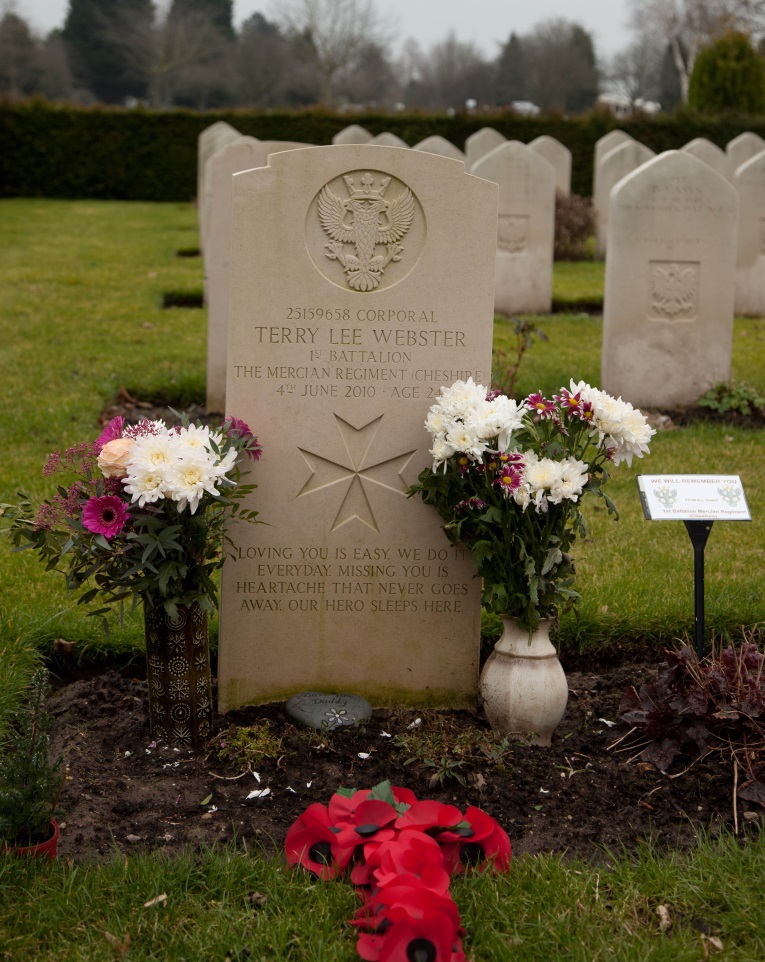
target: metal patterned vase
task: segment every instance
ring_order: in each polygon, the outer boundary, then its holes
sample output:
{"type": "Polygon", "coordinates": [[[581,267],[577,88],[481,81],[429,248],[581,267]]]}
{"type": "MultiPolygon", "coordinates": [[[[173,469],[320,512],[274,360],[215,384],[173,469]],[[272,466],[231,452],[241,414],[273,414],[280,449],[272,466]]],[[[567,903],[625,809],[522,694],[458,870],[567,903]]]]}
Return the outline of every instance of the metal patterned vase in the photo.
{"type": "Polygon", "coordinates": [[[161,606],[153,608],[144,605],[149,701],[149,721],[153,737],[166,743],[198,750],[202,748],[211,731],[212,715],[212,692],[209,651],[208,615],[196,602],[189,606],[178,606],[177,618],[170,617],[161,606]]]}

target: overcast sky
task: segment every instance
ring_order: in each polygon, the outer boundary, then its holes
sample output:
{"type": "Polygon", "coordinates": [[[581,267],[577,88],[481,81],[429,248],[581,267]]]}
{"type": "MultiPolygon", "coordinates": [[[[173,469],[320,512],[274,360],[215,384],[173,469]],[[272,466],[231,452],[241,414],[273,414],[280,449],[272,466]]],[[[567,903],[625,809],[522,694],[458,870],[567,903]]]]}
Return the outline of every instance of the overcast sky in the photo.
{"type": "MultiPolygon", "coordinates": [[[[498,53],[498,44],[506,41],[512,31],[521,34],[528,33],[541,21],[553,18],[562,18],[579,23],[593,34],[598,55],[607,58],[627,46],[631,38],[627,28],[629,0],[379,0],[381,11],[388,11],[395,26],[396,37],[402,41],[409,37],[416,39],[426,51],[453,31],[458,40],[475,42],[486,56],[493,58],[498,53]]],[[[44,33],[63,25],[69,0],[15,0],[16,8],[35,28],[44,33]]],[[[270,19],[279,0],[234,0],[234,18],[237,26],[255,11],[261,12],[270,19]]],[[[401,44],[395,44],[397,54],[401,44]]]]}

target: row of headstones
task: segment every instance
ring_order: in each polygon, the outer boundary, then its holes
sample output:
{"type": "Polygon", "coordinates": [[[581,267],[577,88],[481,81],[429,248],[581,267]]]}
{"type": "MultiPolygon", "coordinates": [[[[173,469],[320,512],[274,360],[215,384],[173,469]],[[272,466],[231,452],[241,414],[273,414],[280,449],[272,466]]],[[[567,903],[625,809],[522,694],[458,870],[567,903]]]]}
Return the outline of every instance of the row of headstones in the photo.
{"type": "MultiPolygon", "coordinates": [[[[740,207],[738,236],[736,240],[735,291],[735,311],[742,314],[765,316],[765,202],[765,140],[752,132],[744,132],[729,142],[725,152],[705,138],[698,138],[685,145],[681,151],[697,158],[733,185],[738,192],[740,207]]],[[[626,176],[656,158],[654,152],[622,131],[616,129],[599,140],[595,147],[594,195],[597,229],[597,253],[601,258],[607,255],[610,213],[615,186],[626,176]]]]}
{"type": "MultiPolygon", "coordinates": [[[[436,512],[405,493],[430,459],[423,421],[441,386],[470,377],[483,384],[490,383],[498,186],[486,178],[468,175],[464,166],[427,152],[358,145],[291,150],[253,142],[246,170],[227,175],[228,205],[213,203],[205,244],[216,248],[217,219],[226,206],[228,223],[221,256],[230,251],[226,411],[252,424],[265,448],[251,502],[267,525],[239,525],[231,532],[237,555],[223,568],[219,672],[220,711],[243,704],[285,698],[302,689],[354,690],[377,702],[461,705],[475,703],[481,596],[466,553],[446,542],[436,512]]],[[[643,408],[692,405],[704,390],[730,374],[738,193],[729,182],[688,151],[662,153],[618,182],[611,198],[601,387],[643,408]]],[[[340,702],[326,705],[327,716],[342,711],[340,702]]]]}
{"type": "MultiPolygon", "coordinates": [[[[624,267],[607,269],[604,314],[603,382],[607,389],[649,407],[675,407],[693,404],[700,394],[698,380],[708,385],[729,377],[735,291],[748,290],[752,299],[762,296],[765,259],[762,255],[763,220],[754,199],[765,159],[748,161],[736,176],[737,183],[751,187],[752,197],[742,221],[742,236],[726,240],[725,255],[707,260],[694,254],[709,247],[707,234],[721,235],[714,211],[736,208],[735,220],[738,224],[738,195],[725,179],[691,150],[671,152],[661,157],[676,155],[672,175],[665,174],[669,167],[645,160],[642,146],[630,138],[604,154],[643,156],[644,161],[632,174],[647,166],[648,195],[672,197],[672,203],[657,205],[651,201],[626,210],[608,232],[609,258],[624,267]],[[683,197],[684,182],[697,176],[699,164],[712,175],[701,191],[687,186],[689,197],[683,197]],[[664,252],[649,259],[647,271],[637,273],[632,266],[651,246],[664,252]],[[672,378],[665,376],[665,365],[654,363],[653,350],[673,360],[672,378]],[[749,264],[735,269],[736,252],[757,249],[749,264]],[[653,211],[645,229],[651,237],[639,237],[646,211],[653,211]],[[637,329],[642,331],[639,351],[630,336],[637,329]],[[711,200],[725,187],[730,189],[717,206],[711,200]],[[636,308],[638,320],[623,325],[636,308]],[[652,322],[644,330],[638,318],[646,317],[652,322]],[[651,226],[661,214],[662,228],[651,226]],[[673,335],[661,324],[671,325],[673,335]]],[[[519,142],[505,142],[488,151],[472,168],[476,175],[499,184],[498,244],[495,259],[495,310],[498,292],[506,289],[511,297],[531,303],[537,295],[545,304],[507,310],[548,313],[551,289],[554,194],[551,165],[519,142]]],[[[224,409],[227,359],[226,342],[229,289],[228,267],[231,214],[231,179],[234,172],[264,166],[270,154],[303,145],[243,138],[230,129],[222,134],[231,141],[214,155],[205,174],[210,186],[206,193],[217,200],[206,205],[209,240],[206,269],[209,316],[208,361],[208,409],[224,409]]],[[[616,207],[616,190],[625,178],[621,176],[612,189],[611,209],[616,207]]],[[[765,313],[757,304],[749,304],[754,313],[765,313]]]]}
{"type": "MultiPolygon", "coordinates": [[[[556,191],[570,192],[571,153],[551,137],[542,136],[528,145],[508,140],[491,128],[485,128],[468,138],[465,154],[441,137],[429,137],[412,149],[460,161],[472,174],[499,185],[494,311],[510,316],[519,313],[547,314],[551,310],[556,191]]],[[[238,172],[266,165],[269,154],[311,145],[294,142],[263,141],[243,136],[229,125],[220,121],[200,134],[198,183],[200,243],[204,258],[205,298],[208,310],[207,408],[222,411],[225,401],[226,356],[225,349],[229,299],[229,243],[231,216],[231,177],[238,172]]],[[[336,135],[334,146],[349,146],[349,138],[356,138],[354,145],[400,147],[408,146],[390,132],[373,137],[357,125],[336,135]]]]}

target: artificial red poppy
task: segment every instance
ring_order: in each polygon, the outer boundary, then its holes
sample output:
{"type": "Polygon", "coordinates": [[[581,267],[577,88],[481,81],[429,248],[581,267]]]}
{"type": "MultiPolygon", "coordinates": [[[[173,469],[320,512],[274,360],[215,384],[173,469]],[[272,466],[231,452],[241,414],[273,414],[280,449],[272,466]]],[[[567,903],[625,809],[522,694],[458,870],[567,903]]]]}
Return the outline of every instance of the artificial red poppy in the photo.
{"type": "Polygon", "coordinates": [[[443,830],[457,826],[463,819],[462,813],[456,806],[445,804],[432,800],[423,800],[415,803],[396,820],[396,828],[400,830],[409,829],[415,829],[436,836],[443,830]]]}
{"type": "MultiPolygon", "coordinates": [[[[364,789],[355,792],[349,796],[339,793],[335,793],[330,800],[328,808],[331,823],[340,827],[354,822],[354,813],[360,804],[370,799],[373,790],[364,789]]],[[[395,804],[409,806],[413,805],[416,801],[416,797],[411,790],[396,786],[390,786],[392,797],[395,804]]]]}
{"type": "Polygon", "coordinates": [[[471,805],[466,811],[463,820],[468,824],[441,833],[438,840],[443,852],[446,864],[452,874],[459,874],[470,868],[475,868],[482,871],[489,867],[496,871],[506,871],[510,864],[512,852],[510,839],[502,827],[490,815],[471,805]]]}
{"type": "Polygon", "coordinates": [[[344,869],[347,864],[338,859],[333,848],[337,833],[330,822],[327,808],[319,803],[314,803],[295,821],[288,831],[285,841],[285,851],[288,865],[300,864],[323,880],[332,879],[344,869]]]}
{"type": "Polygon", "coordinates": [[[356,912],[352,925],[363,925],[374,931],[384,930],[390,922],[391,911],[403,908],[412,919],[422,919],[435,912],[443,912],[451,918],[456,931],[461,933],[459,911],[449,893],[448,886],[440,885],[438,889],[428,887],[418,877],[404,875],[398,879],[371,891],[362,907],[356,912]]]}
{"type": "Polygon", "coordinates": [[[361,933],[357,943],[357,953],[368,962],[452,962],[464,957],[457,932],[449,915],[437,910],[420,919],[413,919],[402,906],[391,910],[390,924],[382,934],[361,933]]]}

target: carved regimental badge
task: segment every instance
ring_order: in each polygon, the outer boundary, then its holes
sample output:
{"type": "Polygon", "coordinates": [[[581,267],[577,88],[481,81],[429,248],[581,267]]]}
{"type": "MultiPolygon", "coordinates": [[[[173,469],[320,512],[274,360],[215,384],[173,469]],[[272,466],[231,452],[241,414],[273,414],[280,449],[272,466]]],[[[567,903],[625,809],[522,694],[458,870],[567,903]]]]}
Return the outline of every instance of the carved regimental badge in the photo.
{"type": "Polygon", "coordinates": [[[343,175],[347,196],[335,192],[330,184],[325,185],[318,196],[317,212],[322,229],[331,240],[324,245],[324,254],[329,260],[338,262],[344,272],[346,285],[355,291],[368,292],[378,288],[389,265],[401,262],[407,251],[400,242],[410,230],[419,207],[409,187],[386,175],[375,177],[370,171],[351,175],[343,175]]]}
{"type": "Polygon", "coordinates": [[[653,320],[674,321],[689,321],[696,320],[698,316],[700,270],[701,266],[699,262],[652,261],[649,265],[650,275],[650,295],[649,318],[653,320]]]}

